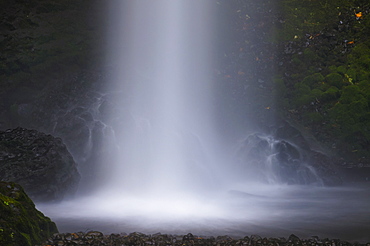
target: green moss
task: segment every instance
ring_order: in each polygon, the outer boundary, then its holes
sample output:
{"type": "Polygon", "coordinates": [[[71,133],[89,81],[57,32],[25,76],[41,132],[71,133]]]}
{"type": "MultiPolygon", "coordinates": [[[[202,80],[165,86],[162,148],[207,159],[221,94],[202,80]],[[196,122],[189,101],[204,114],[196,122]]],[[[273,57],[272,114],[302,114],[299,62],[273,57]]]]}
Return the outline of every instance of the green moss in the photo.
{"type": "Polygon", "coordinates": [[[342,88],[344,84],[343,81],[343,76],[338,73],[330,73],[325,77],[325,81],[331,86],[334,86],[340,89],[342,88]]]}
{"type": "Polygon", "coordinates": [[[296,85],[295,83],[296,94],[298,94],[298,96],[305,95],[309,94],[311,90],[309,86],[307,84],[303,83],[297,83],[296,85]]]}
{"type": "Polygon", "coordinates": [[[340,90],[336,87],[333,86],[328,89],[321,95],[320,100],[323,102],[330,102],[336,100],[340,97],[340,90]]]}
{"type": "Polygon", "coordinates": [[[299,83],[295,85],[296,91],[296,96],[294,100],[293,101],[293,105],[296,107],[301,107],[305,105],[307,105],[319,99],[323,93],[322,91],[318,89],[314,89],[312,90],[306,85],[302,83],[299,83]]]}
{"type": "Polygon", "coordinates": [[[311,88],[315,88],[316,87],[325,80],[324,76],[320,73],[315,73],[306,77],[302,80],[302,83],[305,84],[311,88]]]}
{"type": "Polygon", "coordinates": [[[282,14],[285,20],[286,20],[281,31],[280,40],[292,40],[296,37],[304,37],[305,34],[310,33],[316,33],[323,29],[328,23],[335,22],[343,10],[351,6],[351,1],[343,0],[330,0],[320,1],[304,0],[300,1],[292,0],[281,0],[282,14]]]}
{"type": "Polygon", "coordinates": [[[358,83],[358,87],[363,94],[366,95],[370,95],[370,80],[364,80],[358,83]]]}
{"type": "Polygon", "coordinates": [[[29,234],[24,233],[20,233],[24,238],[27,242],[28,245],[32,245],[32,241],[30,236],[29,235],[29,234]]]}
{"type": "Polygon", "coordinates": [[[274,88],[275,96],[279,96],[277,97],[282,98],[286,95],[287,89],[285,85],[284,80],[280,78],[275,78],[274,81],[274,88]]]}
{"type": "Polygon", "coordinates": [[[281,67],[279,71],[285,82],[284,100],[289,102],[289,108],[296,109],[297,114],[289,114],[289,117],[293,117],[301,124],[316,130],[319,125],[323,127],[315,133],[317,138],[328,143],[337,142],[339,154],[356,152],[357,158],[370,158],[369,150],[370,134],[370,15],[366,14],[370,8],[369,2],[361,0],[326,0],[322,1],[304,0],[300,1],[294,0],[281,0],[281,6],[284,22],[281,29],[282,36],[280,40],[287,41],[295,47],[299,47],[289,56],[290,66],[281,67]],[[356,20],[355,11],[362,11],[364,15],[360,20],[356,20]]]}
{"type": "Polygon", "coordinates": [[[291,61],[293,66],[294,66],[298,69],[302,69],[304,68],[304,64],[302,60],[301,59],[300,55],[297,54],[293,55],[293,56],[291,61]]]}
{"type": "Polygon", "coordinates": [[[342,94],[339,101],[343,104],[349,104],[361,98],[363,98],[363,96],[360,89],[357,85],[353,85],[345,87],[344,87],[342,91],[342,94]]]}
{"type": "Polygon", "coordinates": [[[57,232],[57,229],[54,223],[48,218],[43,215],[40,211],[36,210],[35,206],[31,199],[26,195],[21,187],[13,183],[0,182],[0,245],[25,245],[25,246],[38,244],[45,240],[53,234],[57,232]]]}
{"type": "Polygon", "coordinates": [[[313,89],[311,92],[312,97],[317,98],[321,98],[321,97],[323,93],[321,90],[317,89],[313,89]]]}
{"type": "Polygon", "coordinates": [[[347,66],[343,65],[341,67],[340,65],[337,69],[337,73],[344,75],[347,71],[347,66]]]}
{"type": "Polygon", "coordinates": [[[323,120],[323,116],[320,113],[316,112],[309,112],[305,114],[304,114],[302,118],[303,118],[304,121],[311,124],[315,124],[319,123],[323,120]]]}
{"type": "Polygon", "coordinates": [[[306,48],[303,53],[305,62],[308,63],[312,63],[316,61],[319,57],[317,55],[312,49],[306,48]]]}

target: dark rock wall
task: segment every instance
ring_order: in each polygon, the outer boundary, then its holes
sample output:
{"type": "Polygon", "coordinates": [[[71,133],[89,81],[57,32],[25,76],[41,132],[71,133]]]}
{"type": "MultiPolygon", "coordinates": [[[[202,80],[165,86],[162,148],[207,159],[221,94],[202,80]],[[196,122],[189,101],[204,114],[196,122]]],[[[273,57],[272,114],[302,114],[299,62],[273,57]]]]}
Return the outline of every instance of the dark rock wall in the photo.
{"type": "Polygon", "coordinates": [[[47,103],[51,103],[53,98],[49,97],[50,90],[55,90],[55,87],[60,87],[73,77],[80,76],[87,70],[95,68],[101,59],[102,39],[103,35],[99,35],[99,29],[102,25],[98,10],[99,6],[95,1],[72,1],[68,0],[54,1],[49,0],[39,1],[26,1],[16,0],[14,1],[0,1],[0,11],[2,17],[0,21],[0,103],[0,129],[13,128],[22,124],[22,116],[32,122],[32,114],[35,108],[34,102],[46,97],[50,99],[47,103]]]}
{"type": "Polygon", "coordinates": [[[104,46],[105,39],[101,29],[104,25],[104,21],[101,15],[105,13],[103,4],[99,1],[75,1],[67,0],[55,1],[51,0],[31,1],[14,0],[16,1],[0,1],[1,17],[0,22],[0,130],[14,129],[19,126],[29,129],[34,129],[61,138],[82,169],[88,165],[85,170],[93,170],[92,160],[98,159],[90,156],[92,147],[91,139],[98,139],[100,136],[92,136],[97,124],[100,130],[101,126],[96,121],[97,115],[94,111],[100,105],[94,106],[102,96],[95,93],[101,82],[102,73],[99,63],[105,59],[101,51],[104,46]]]}

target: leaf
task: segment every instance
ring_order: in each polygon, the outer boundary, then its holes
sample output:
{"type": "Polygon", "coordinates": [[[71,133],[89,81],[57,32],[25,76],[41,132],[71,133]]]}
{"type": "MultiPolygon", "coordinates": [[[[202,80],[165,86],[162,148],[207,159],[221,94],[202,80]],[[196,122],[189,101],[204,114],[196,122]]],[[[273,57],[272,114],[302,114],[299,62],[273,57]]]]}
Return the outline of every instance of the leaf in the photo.
{"type": "Polygon", "coordinates": [[[363,15],[362,12],[357,12],[359,13],[355,13],[356,18],[360,19],[360,17],[361,19],[363,15]]]}

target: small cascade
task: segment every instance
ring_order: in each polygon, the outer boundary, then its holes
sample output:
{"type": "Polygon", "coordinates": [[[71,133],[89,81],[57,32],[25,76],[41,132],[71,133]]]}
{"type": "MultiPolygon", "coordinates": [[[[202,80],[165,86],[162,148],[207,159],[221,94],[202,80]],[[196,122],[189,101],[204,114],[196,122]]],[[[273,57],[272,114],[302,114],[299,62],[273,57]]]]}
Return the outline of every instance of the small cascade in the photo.
{"type": "Polygon", "coordinates": [[[313,184],[322,185],[323,181],[316,172],[315,168],[308,163],[305,152],[297,146],[287,140],[276,139],[272,136],[255,133],[250,135],[239,144],[236,153],[237,163],[243,177],[255,181],[261,181],[270,184],[295,184],[304,185],[313,184]]]}

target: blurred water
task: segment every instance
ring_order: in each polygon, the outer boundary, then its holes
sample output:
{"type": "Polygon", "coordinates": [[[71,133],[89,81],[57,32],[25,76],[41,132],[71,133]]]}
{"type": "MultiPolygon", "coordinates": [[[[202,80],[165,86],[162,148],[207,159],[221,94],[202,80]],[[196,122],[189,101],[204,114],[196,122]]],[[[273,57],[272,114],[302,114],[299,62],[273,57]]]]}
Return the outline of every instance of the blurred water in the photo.
{"type": "Polygon", "coordinates": [[[210,168],[205,155],[211,155],[219,141],[214,125],[213,114],[215,110],[210,99],[214,91],[211,80],[213,63],[211,52],[213,23],[212,10],[216,4],[212,1],[175,1],[167,0],[151,1],[147,0],[129,1],[114,1],[110,1],[112,9],[110,14],[112,19],[109,43],[109,61],[113,67],[112,78],[106,89],[111,93],[115,92],[120,95],[113,99],[111,104],[120,105],[105,119],[111,126],[117,148],[114,154],[107,156],[102,164],[101,177],[106,177],[102,189],[116,189],[144,194],[153,193],[161,194],[170,190],[199,190],[202,186],[207,190],[210,186],[206,179],[207,173],[217,165],[210,168]]]}
{"type": "MultiPolygon", "coordinates": [[[[61,232],[97,230],[107,233],[132,232],[182,234],[191,233],[204,236],[229,235],[235,237],[256,234],[263,236],[286,237],[293,233],[300,237],[320,236],[353,241],[370,241],[370,189],[366,187],[352,187],[330,188],[318,186],[319,180],[305,165],[305,175],[314,181],[315,185],[305,186],[287,185],[272,173],[274,169],[271,165],[277,163],[276,140],[269,138],[265,141],[270,146],[263,159],[271,159],[269,168],[264,169],[263,180],[254,177],[256,172],[248,172],[248,168],[237,168],[233,160],[232,149],[228,136],[222,136],[216,125],[221,115],[215,116],[222,101],[217,97],[212,80],[212,54],[216,17],[211,14],[216,3],[211,0],[111,0],[109,38],[107,63],[112,67],[112,76],[104,93],[113,106],[103,119],[108,141],[101,148],[111,149],[101,159],[101,166],[97,176],[98,190],[85,194],[89,184],[75,199],[55,204],[37,204],[38,208],[56,222],[61,232]],[[270,184],[261,181],[273,180],[270,184]]],[[[230,129],[221,132],[238,131],[231,128],[238,124],[227,118],[230,129]]],[[[227,104],[222,108],[242,107],[238,105],[227,104]]],[[[288,154],[288,159],[297,162],[299,158],[292,159],[288,154]]],[[[245,135],[244,131],[239,134],[242,139],[245,135]]]]}
{"type": "Polygon", "coordinates": [[[334,188],[299,186],[288,186],[252,184],[246,185],[236,185],[233,190],[224,189],[218,193],[209,193],[199,197],[178,193],[160,197],[140,197],[106,192],[105,194],[97,195],[64,202],[53,206],[40,204],[37,207],[58,224],[59,232],[64,232],[98,230],[108,234],[113,233],[131,232],[179,234],[186,234],[190,232],[196,235],[209,236],[227,235],[237,238],[255,234],[265,237],[287,237],[292,233],[302,238],[309,238],[313,236],[345,240],[352,242],[358,241],[364,243],[370,241],[370,213],[369,209],[370,199],[370,190],[368,186],[358,186],[334,188]],[[122,195],[122,199],[115,198],[122,195]]]}

